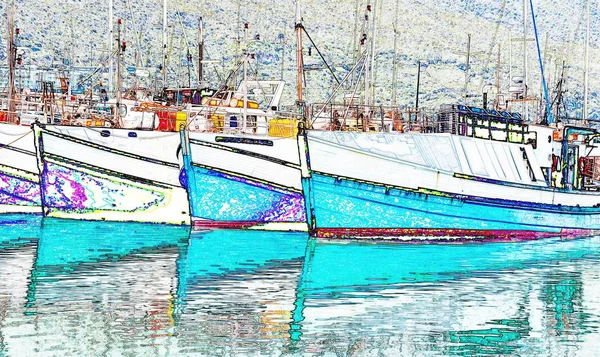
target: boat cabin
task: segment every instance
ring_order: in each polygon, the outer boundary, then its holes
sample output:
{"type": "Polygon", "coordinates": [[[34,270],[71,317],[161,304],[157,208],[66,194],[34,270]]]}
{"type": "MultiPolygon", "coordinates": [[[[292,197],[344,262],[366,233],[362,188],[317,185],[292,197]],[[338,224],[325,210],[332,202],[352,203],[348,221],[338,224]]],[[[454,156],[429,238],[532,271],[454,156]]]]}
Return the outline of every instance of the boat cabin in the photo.
{"type": "Polygon", "coordinates": [[[536,148],[537,137],[537,133],[533,131],[528,131],[528,124],[524,123],[521,114],[518,113],[460,105],[442,105],[439,115],[438,122],[439,133],[449,133],[462,136],[521,144],[531,144],[536,148]]]}

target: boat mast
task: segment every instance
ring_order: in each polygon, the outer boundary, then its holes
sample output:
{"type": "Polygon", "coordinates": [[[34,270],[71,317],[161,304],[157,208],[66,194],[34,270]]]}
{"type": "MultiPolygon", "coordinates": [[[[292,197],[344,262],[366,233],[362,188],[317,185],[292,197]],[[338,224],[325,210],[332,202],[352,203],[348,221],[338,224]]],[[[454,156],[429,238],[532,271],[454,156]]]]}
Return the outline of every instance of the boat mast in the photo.
{"type": "Polygon", "coordinates": [[[523,78],[524,90],[523,94],[524,108],[524,116],[525,122],[529,122],[528,90],[528,67],[527,40],[528,28],[527,30],[528,22],[528,0],[523,0],[523,50],[524,72],[523,78]]]}
{"type": "MultiPolygon", "coordinates": [[[[355,20],[353,36],[352,47],[352,53],[353,63],[357,63],[358,58],[360,53],[360,46],[357,44],[358,30],[359,17],[360,7],[361,0],[356,0],[355,5],[355,20]]],[[[355,75],[354,73],[353,75],[351,84],[354,85],[355,79],[356,81],[355,75]]]]}
{"type": "Polygon", "coordinates": [[[470,61],[471,41],[471,34],[468,34],[467,48],[466,57],[465,78],[464,91],[464,105],[467,105],[468,91],[469,76],[470,66],[470,61]]]}
{"type": "MultiPolygon", "coordinates": [[[[240,32],[240,28],[242,27],[241,20],[241,0],[238,0],[237,3],[237,28],[236,26],[237,31],[236,44],[235,54],[234,59],[235,57],[236,62],[238,62],[238,58],[240,55],[240,46],[242,38],[242,34],[240,32]]],[[[237,76],[236,78],[236,85],[237,83],[237,76]]]]}
{"type": "Polygon", "coordinates": [[[553,122],[551,110],[551,106],[548,93],[547,86],[544,73],[544,69],[543,64],[540,47],[539,40],[536,23],[534,9],[533,4],[533,0],[530,1],[532,20],[535,38],[540,69],[546,105],[547,124],[551,124],[553,122]]]}
{"type": "Polygon", "coordinates": [[[378,4],[378,0],[374,0],[373,7],[372,25],[371,32],[372,30],[371,37],[371,49],[370,47],[371,53],[371,65],[370,67],[371,71],[370,88],[371,92],[369,97],[371,102],[368,104],[370,105],[374,104],[376,82],[375,57],[375,51],[376,47],[375,43],[376,33],[376,17],[378,4]]]}
{"type": "Polygon", "coordinates": [[[242,127],[244,131],[247,126],[247,115],[248,93],[247,81],[248,65],[248,43],[247,39],[248,27],[248,23],[244,23],[244,42],[242,50],[243,54],[243,107],[243,116],[242,127]]]}
{"type": "Polygon", "coordinates": [[[14,13],[15,1],[13,0],[11,2],[11,6],[8,13],[8,20],[7,24],[8,36],[7,46],[8,74],[8,118],[8,123],[14,123],[15,121],[16,108],[15,97],[14,77],[15,67],[15,57],[16,49],[14,41],[14,13]]]}
{"type": "Polygon", "coordinates": [[[499,103],[500,97],[500,78],[501,54],[501,50],[500,45],[498,45],[497,62],[496,83],[496,102],[495,109],[499,111],[500,105],[500,101],[499,103]]]}
{"type": "Polygon", "coordinates": [[[202,17],[200,17],[199,26],[199,41],[198,52],[199,50],[198,57],[198,86],[202,88],[203,78],[203,62],[202,64],[203,58],[204,48],[203,27],[203,21],[202,17]]]}
{"type": "Polygon", "coordinates": [[[417,82],[416,89],[415,108],[416,111],[418,111],[419,107],[419,100],[420,82],[421,65],[421,61],[419,58],[418,63],[417,82]]]}
{"type": "Polygon", "coordinates": [[[163,32],[163,59],[162,64],[163,84],[163,88],[167,89],[167,0],[163,0],[163,22],[162,26],[163,32]]]}
{"type": "MultiPolygon", "coordinates": [[[[369,48],[368,40],[365,44],[366,48],[366,52],[367,56],[365,60],[364,71],[364,83],[365,87],[364,100],[364,105],[369,107],[370,103],[370,72],[369,74],[370,68],[370,60],[371,52],[369,48]]],[[[371,11],[371,5],[370,1],[369,1],[365,10],[365,31],[362,38],[366,41],[370,28],[370,18],[369,14],[371,11]]]]}
{"type": "Polygon", "coordinates": [[[109,93],[112,95],[114,89],[113,86],[114,73],[113,70],[113,43],[114,39],[113,32],[113,0],[109,0],[108,22],[109,32],[108,30],[109,53],[109,79],[108,83],[109,93]]]}
{"type": "Polygon", "coordinates": [[[241,0],[237,0],[237,25],[236,27],[237,31],[235,47],[235,52],[233,57],[234,61],[234,67],[238,68],[238,70],[235,70],[234,77],[234,82],[236,86],[238,82],[239,71],[239,67],[238,66],[242,57],[241,54],[241,47],[242,35],[239,30],[242,28],[241,17],[241,0]]]}
{"type": "Polygon", "coordinates": [[[586,0],[586,28],[585,51],[585,58],[584,81],[584,92],[583,115],[583,125],[586,126],[588,117],[588,103],[589,81],[589,53],[590,31],[590,0],[586,0]]]}
{"type": "MultiPolygon", "coordinates": [[[[67,80],[67,92],[68,97],[71,97],[72,91],[71,78],[73,74],[74,58],[75,58],[74,51],[74,36],[73,21],[73,17],[71,14],[70,19],[70,37],[69,56],[70,54],[69,62],[69,66],[67,80]]],[[[20,82],[18,87],[22,89],[20,82]]],[[[21,80],[21,76],[19,74],[19,79],[21,80]]],[[[19,67],[19,73],[21,69],[19,67]]]]}
{"type": "Polygon", "coordinates": [[[296,10],[295,29],[296,33],[297,53],[297,97],[298,105],[302,106],[304,101],[303,98],[303,86],[304,70],[303,66],[302,43],[302,33],[303,29],[302,20],[300,9],[300,0],[296,0],[296,10]]]}
{"type": "Polygon", "coordinates": [[[125,42],[121,42],[121,26],[122,20],[118,18],[117,23],[117,40],[116,38],[117,44],[117,77],[116,100],[116,111],[115,116],[118,127],[122,127],[121,122],[121,111],[120,113],[121,95],[122,84],[121,73],[121,58],[122,52],[125,48],[125,42]]]}
{"type": "Polygon", "coordinates": [[[392,106],[396,107],[397,103],[397,82],[396,84],[397,76],[397,41],[398,27],[397,29],[398,23],[398,14],[399,0],[397,0],[395,5],[394,20],[393,25],[394,37],[393,62],[392,95],[392,106]]]}
{"type": "MultiPolygon", "coordinates": [[[[512,35],[509,31],[509,88],[512,81],[512,35]]],[[[508,111],[508,108],[507,109],[508,111]]]]}

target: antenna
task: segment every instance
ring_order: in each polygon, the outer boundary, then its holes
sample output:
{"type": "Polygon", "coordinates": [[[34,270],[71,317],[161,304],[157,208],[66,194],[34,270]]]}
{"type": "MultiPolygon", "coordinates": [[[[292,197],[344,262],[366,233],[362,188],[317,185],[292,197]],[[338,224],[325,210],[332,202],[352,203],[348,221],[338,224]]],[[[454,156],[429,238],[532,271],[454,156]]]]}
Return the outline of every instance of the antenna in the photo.
{"type": "Polygon", "coordinates": [[[527,123],[529,119],[529,108],[527,99],[528,97],[528,56],[527,49],[528,51],[527,39],[528,27],[527,29],[528,21],[528,0],[523,0],[523,67],[523,78],[524,90],[523,94],[524,102],[524,118],[527,123]]]}

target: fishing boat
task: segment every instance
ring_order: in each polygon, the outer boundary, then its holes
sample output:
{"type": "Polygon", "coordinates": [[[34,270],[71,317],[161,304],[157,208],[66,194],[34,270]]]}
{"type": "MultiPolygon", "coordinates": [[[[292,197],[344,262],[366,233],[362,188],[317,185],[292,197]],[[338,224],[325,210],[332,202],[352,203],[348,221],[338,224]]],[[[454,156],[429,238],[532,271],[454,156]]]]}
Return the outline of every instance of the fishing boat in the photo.
{"type": "Polygon", "coordinates": [[[442,107],[439,133],[390,134],[385,133],[335,132],[306,130],[298,137],[302,160],[303,184],[310,230],[314,236],[332,238],[394,238],[411,241],[434,240],[513,240],[561,236],[591,235],[600,232],[600,197],[596,164],[600,164],[596,144],[598,132],[589,128],[572,126],[556,127],[525,124],[519,114],[458,105],[442,107]]]}
{"type": "MultiPolygon", "coordinates": [[[[553,123],[534,13],[531,9],[538,53],[545,107],[538,124],[530,122],[517,113],[463,105],[446,105],[441,107],[436,120],[429,130],[403,134],[380,132],[325,131],[303,130],[298,139],[309,230],[313,236],[328,238],[383,238],[417,242],[428,241],[466,241],[525,240],[556,236],[583,236],[597,234],[600,230],[600,196],[598,188],[597,164],[600,164],[597,146],[599,131],[584,125],[553,123]]],[[[364,121],[369,125],[369,115],[364,121]]]]}
{"type": "Polygon", "coordinates": [[[179,183],[179,167],[176,152],[179,145],[179,136],[177,132],[156,131],[161,121],[160,115],[164,114],[175,121],[187,118],[187,114],[166,108],[148,108],[149,104],[124,100],[116,106],[102,105],[110,111],[108,115],[102,114],[102,108],[98,109],[99,114],[77,119],[73,125],[48,125],[37,122],[33,124],[37,157],[36,165],[40,174],[40,195],[44,216],[85,220],[131,221],[184,225],[189,223],[187,195],[185,189],[179,183]]]}
{"type": "Polygon", "coordinates": [[[18,114],[18,110],[23,110],[23,102],[17,99],[14,83],[15,66],[17,62],[16,53],[16,42],[15,38],[19,32],[14,26],[14,3],[7,10],[8,27],[7,46],[8,81],[6,97],[0,100],[0,213],[41,213],[41,204],[39,188],[39,176],[36,166],[35,151],[29,127],[20,125],[18,114]]]}
{"type": "Polygon", "coordinates": [[[41,198],[39,188],[39,176],[36,159],[35,150],[30,127],[23,126],[5,123],[0,123],[0,213],[41,213],[41,198]]]}
{"type": "Polygon", "coordinates": [[[214,228],[254,228],[297,231],[306,229],[305,209],[301,189],[298,150],[294,135],[297,131],[297,119],[259,108],[259,103],[243,93],[247,93],[249,88],[258,89],[262,96],[268,97],[266,108],[277,107],[285,83],[277,81],[252,81],[242,85],[237,91],[221,92],[211,98],[190,123],[191,130],[181,130],[182,154],[182,181],[188,192],[192,222],[195,227],[214,228]]]}
{"type": "MultiPolygon", "coordinates": [[[[188,192],[192,225],[198,228],[246,228],[291,231],[306,231],[306,219],[302,191],[298,151],[295,137],[299,116],[293,113],[281,113],[279,103],[284,87],[284,81],[261,81],[249,79],[250,66],[255,56],[244,49],[239,62],[230,74],[220,90],[204,100],[203,105],[195,110],[197,114],[181,132],[182,159],[181,166],[181,179],[188,192]],[[243,78],[238,85],[235,80],[238,76],[243,78]]],[[[247,38],[248,24],[244,28],[244,37],[247,38]]]]}
{"type": "Polygon", "coordinates": [[[41,194],[45,216],[86,220],[131,221],[185,225],[189,223],[187,195],[185,190],[179,183],[179,169],[176,151],[179,144],[179,135],[175,132],[167,132],[127,129],[62,126],[44,126],[39,124],[34,126],[40,176],[41,194]]]}

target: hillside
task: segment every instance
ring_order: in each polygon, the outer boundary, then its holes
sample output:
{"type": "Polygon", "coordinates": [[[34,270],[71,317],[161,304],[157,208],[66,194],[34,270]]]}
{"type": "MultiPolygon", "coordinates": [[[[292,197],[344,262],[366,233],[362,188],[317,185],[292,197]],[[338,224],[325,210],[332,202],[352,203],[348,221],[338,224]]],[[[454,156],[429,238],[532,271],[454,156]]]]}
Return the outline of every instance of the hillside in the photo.
{"type": "MultiPolygon", "coordinates": [[[[523,38],[522,2],[495,0],[382,0],[377,10],[377,52],[376,95],[378,104],[389,105],[392,97],[392,64],[394,41],[393,28],[396,2],[398,6],[398,104],[413,105],[416,91],[417,60],[422,62],[420,102],[423,107],[435,107],[442,103],[461,101],[464,90],[467,37],[471,34],[471,70],[468,91],[474,98],[469,99],[469,103],[481,105],[480,97],[485,86],[492,98],[496,81],[498,46],[500,50],[500,90],[505,93],[509,84],[509,38],[523,38]]],[[[243,0],[238,8],[238,1],[224,2],[170,0],[168,13],[169,25],[169,86],[188,85],[187,48],[195,56],[197,52],[198,24],[200,15],[204,19],[207,58],[221,62],[205,70],[210,81],[217,83],[216,69],[222,75],[230,68],[237,48],[238,24],[249,23],[249,38],[259,35],[260,41],[251,42],[250,51],[256,54],[255,68],[260,78],[280,78],[282,71],[282,49],[285,49],[283,77],[290,84],[285,97],[286,103],[293,103],[295,70],[294,1],[243,0]]],[[[42,66],[56,66],[72,59],[74,66],[97,66],[107,54],[107,2],[87,0],[17,0],[15,17],[22,34],[20,46],[32,49],[24,63],[42,66]]],[[[583,82],[584,25],[583,3],[579,1],[537,1],[534,5],[547,77],[552,88],[560,74],[562,63],[566,63],[567,105],[570,116],[580,116],[583,82]]],[[[303,25],[341,78],[353,62],[352,48],[356,9],[356,0],[303,0],[303,25]]],[[[146,67],[152,72],[150,78],[139,78],[148,86],[153,86],[161,60],[162,24],[162,0],[115,0],[115,18],[122,18],[124,22],[123,39],[128,42],[124,65],[131,67],[146,67]]],[[[592,15],[590,90],[592,117],[598,117],[599,62],[597,14],[596,9],[592,15]]],[[[331,90],[334,80],[326,70],[312,70],[307,73],[307,97],[310,102],[322,101],[331,90]]],[[[540,96],[540,74],[535,42],[528,41],[530,93],[540,96]]],[[[512,76],[521,75],[523,66],[523,41],[512,44],[512,76]]],[[[308,41],[305,39],[305,62],[310,67],[319,67],[322,63],[313,49],[308,57],[308,41]]],[[[5,62],[5,41],[3,40],[0,55],[5,62]]],[[[195,70],[191,67],[192,83],[196,82],[195,70]]],[[[533,38],[533,29],[529,23],[529,35],[533,38]]],[[[6,2],[0,8],[6,13],[6,2]]],[[[132,84],[134,79],[130,76],[127,83],[132,84]]]]}

